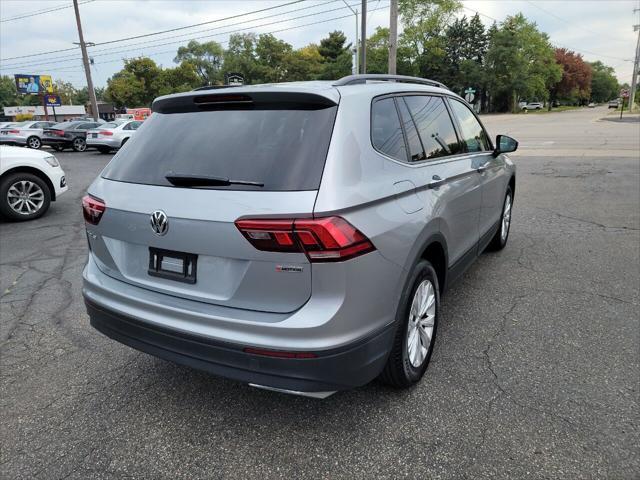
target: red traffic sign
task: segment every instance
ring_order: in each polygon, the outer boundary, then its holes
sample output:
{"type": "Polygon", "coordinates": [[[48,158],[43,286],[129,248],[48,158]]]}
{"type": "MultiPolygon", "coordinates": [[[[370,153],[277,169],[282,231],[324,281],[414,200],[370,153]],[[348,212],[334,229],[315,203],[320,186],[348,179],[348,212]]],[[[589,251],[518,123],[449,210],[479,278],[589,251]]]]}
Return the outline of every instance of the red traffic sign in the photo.
{"type": "Polygon", "coordinates": [[[620,92],[620,96],[624,98],[628,98],[629,96],[629,90],[627,89],[622,89],[620,92]]]}

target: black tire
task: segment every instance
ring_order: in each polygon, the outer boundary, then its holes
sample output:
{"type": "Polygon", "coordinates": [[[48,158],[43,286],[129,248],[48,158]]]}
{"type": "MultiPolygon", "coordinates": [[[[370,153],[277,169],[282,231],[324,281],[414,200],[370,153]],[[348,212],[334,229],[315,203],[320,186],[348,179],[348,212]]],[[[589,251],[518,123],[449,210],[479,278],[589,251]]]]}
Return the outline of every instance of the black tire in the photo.
{"type": "Polygon", "coordinates": [[[55,151],[60,152],[64,150],[64,148],[62,146],[58,145],[52,145],[51,148],[53,148],[55,151]]]}
{"type": "Polygon", "coordinates": [[[122,148],[128,140],[130,138],[124,138],[121,143],[121,144],[120,148],[122,148]]]}
{"type": "Polygon", "coordinates": [[[36,149],[40,149],[42,145],[40,138],[36,136],[31,136],[27,138],[26,145],[29,148],[36,149]]]}
{"type": "Polygon", "coordinates": [[[47,185],[44,180],[37,176],[26,172],[18,172],[6,176],[0,183],[0,211],[4,217],[14,221],[22,221],[35,219],[40,217],[46,213],[50,206],[51,198],[51,193],[47,185]],[[26,213],[22,214],[17,212],[10,206],[8,196],[9,188],[13,185],[22,181],[30,182],[36,185],[42,190],[43,194],[42,203],[38,210],[30,214],[26,213]]]}
{"type": "Polygon", "coordinates": [[[111,152],[111,148],[107,147],[97,147],[98,151],[102,154],[107,154],[111,152]]]}
{"type": "Polygon", "coordinates": [[[76,137],[73,141],[72,146],[73,146],[73,150],[77,152],[84,152],[86,149],[86,142],[84,138],[80,137],[76,137]]]}
{"type": "Polygon", "coordinates": [[[380,376],[381,381],[396,388],[406,388],[412,386],[420,380],[428,367],[435,343],[440,309],[440,296],[438,278],[436,272],[431,263],[425,260],[421,260],[415,266],[407,283],[407,287],[400,300],[396,316],[396,323],[397,327],[392,348],[385,366],[380,376]],[[425,280],[431,282],[435,295],[435,314],[433,320],[433,328],[429,346],[426,355],[419,366],[414,366],[409,359],[408,336],[410,325],[410,313],[415,294],[418,288],[425,280]]]}
{"type": "Polygon", "coordinates": [[[511,188],[509,185],[505,194],[505,198],[503,202],[502,211],[500,219],[500,224],[494,236],[487,247],[487,250],[492,251],[498,251],[503,249],[507,243],[510,231],[513,201],[513,193],[511,188]],[[503,235],[504,223],[505,207],[508,199],[510,199],[511,206],[509,214],[509,220],[506,229],[506,235],[503,235]]]}

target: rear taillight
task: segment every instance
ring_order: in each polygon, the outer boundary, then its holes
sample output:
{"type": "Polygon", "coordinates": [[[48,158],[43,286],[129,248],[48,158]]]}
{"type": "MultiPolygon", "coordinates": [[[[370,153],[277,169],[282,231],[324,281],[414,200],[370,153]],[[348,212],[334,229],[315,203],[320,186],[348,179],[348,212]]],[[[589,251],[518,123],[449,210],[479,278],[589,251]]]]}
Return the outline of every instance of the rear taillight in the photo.
{"type": "Polygon", "coordinates": [[[89,195],[85,195],[82,199],[83,215],[86,222],[93,225],[97,225],[106,209],[106,204],[101,200],[96,198],[89,195]]]}
{"type": "Polygon", "coordinates": [[[49,130],[48,133],[57,136],[65,136],[65,131],[61,130],[49,130]]]}
{"type": "Polygon", "coordinates": [[[8,133],[12,134],[16,134],[20,133],[20,130],[19,130],[11,129],[13,130],[8,130],[8,133]]]}
{"type": "Polygon", "coordinates": [[[310,219],[282,219],[270,220],[254,219],[238,220],[234,223],[240,231],[255,248],[265,251],[292,252],[304,252],[311,262],[319,262],[343,261],[375,250],[374,246],[366,236],[341,217],[333,216],[324,218],[310,219]]]}
{"type": "Polygon", "coordinates": [[[113,132],[109,131],[99,131],[98,133],[101,135],[108,136],[112,136],[113,134],[113,132]]]}

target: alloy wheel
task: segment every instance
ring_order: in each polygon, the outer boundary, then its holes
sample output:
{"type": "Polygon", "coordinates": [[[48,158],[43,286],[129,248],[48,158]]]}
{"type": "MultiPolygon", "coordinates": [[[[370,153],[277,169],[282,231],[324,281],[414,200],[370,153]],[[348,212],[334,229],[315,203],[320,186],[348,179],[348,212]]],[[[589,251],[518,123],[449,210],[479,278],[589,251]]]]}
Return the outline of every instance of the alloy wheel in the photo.
{"type": "Polygon", "coordinates": [[[28,140],[28,144],[29,148],[35,149],[39,149],[41,146],[41,142],[39,138],[37,137],[30,137],[28,140]]]}
{"type": "Polygon", "coordinates": [[[86,150],[86,143],[83,139],[79,138],[76,138],[73,143],[74,149],[77,151],[82,152],[86,150]]]}
{"type": "Polygon", "coordinates": [[[511,217],[511,213],[512,203],[511,196],[512,195],[508,194],[505,200],[502,218],[501,229],[501,239],[503,243],[505,242],[509,232],[511,217]]]}
{"type": "Polygon", "coordinates": [[[407,342],[406,340],[408,358],[414,368],[420,367],[427,357],[430,348],[434,330],[436,310],[436,293],[433,285],[430,280],[423,280],[416,289],[409,313],[409,319],[407,331],[407,342]]]}
{"type": "Polygon", "coordinates": [[[20,180],[10,186],[7,193],[7,199],[9,207],[18,214],[23,215],[31,215],[39,211],[42,207],[44,203],[45,197],[43,190],[38,184],[27,180],[20,180]]]}

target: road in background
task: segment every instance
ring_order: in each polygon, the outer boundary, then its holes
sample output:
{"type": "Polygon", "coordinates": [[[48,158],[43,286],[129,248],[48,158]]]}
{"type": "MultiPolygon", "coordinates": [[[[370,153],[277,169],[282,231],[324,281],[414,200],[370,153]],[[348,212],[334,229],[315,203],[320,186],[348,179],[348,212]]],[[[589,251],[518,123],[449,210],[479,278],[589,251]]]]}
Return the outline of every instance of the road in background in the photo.
{"type": "Polygon", "coordinates": [[[70,184],[70,192],[57,201],[43,219],[23,224],[0,224],[1,347],[0,370],[0,475],[5,478],[292,478],[372,478],[376,476],[426,478],[636,478],[640,477],[639,346],[640,125],[599,121],[607,112],[600,108],[558,113],[483,116],[491,134],[510,133],[522,143],[514,158],[519,166],[510,244],[502,252],[484,255],[443,299],[441,323],[431,365],[423,381],[412,390],[394,391],[376,383],[320,401],[262,391],[153,358],[116,343],[89,328],[80,292],[87,247],[79,202],[88,184],[111,157],[90,152],[58,154],[70,184]]]}

